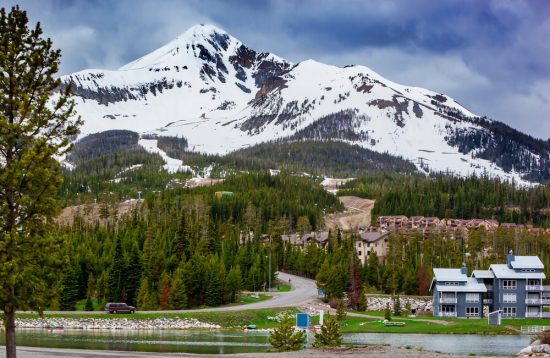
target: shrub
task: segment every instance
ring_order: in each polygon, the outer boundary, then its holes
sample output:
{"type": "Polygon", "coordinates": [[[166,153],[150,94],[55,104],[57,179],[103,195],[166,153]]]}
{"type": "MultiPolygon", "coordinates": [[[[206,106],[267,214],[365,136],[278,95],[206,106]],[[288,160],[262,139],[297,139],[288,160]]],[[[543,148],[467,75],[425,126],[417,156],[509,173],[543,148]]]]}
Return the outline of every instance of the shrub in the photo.
{"type": "Polygon", "coordinates": [[[327,314],[321,327],[321,331],[314,336],[314,341],[313,345],[316,347],[337,347],[341,346],[342,342],[342,336],[340,330],[340,326],[337,321],[336,317],[327,314]]]}
{"type": "Polygon", "coordinates": [[[276,351],[280,352],[289,351],[293,351],[303,349],[306,338],[305,331],[295,331],[292,317],[289,315],[285,315],[281,321],[278,327],[275,328],[269,337],[269,342],[276,351]]]}
{"type": "Polygon", "coordinates": [[[341,300],[339,300],[336,310],[336,316],[339,322],[345,320],[347,315],[345,309],[344,302],[341,298],[341,300]]]}
{"type": "Polygon", "coordinates": [[[389,321],[391,321],[391,311],[389,302],[387,302],[386,305],[384,312],[384,318],[389,321]]]}

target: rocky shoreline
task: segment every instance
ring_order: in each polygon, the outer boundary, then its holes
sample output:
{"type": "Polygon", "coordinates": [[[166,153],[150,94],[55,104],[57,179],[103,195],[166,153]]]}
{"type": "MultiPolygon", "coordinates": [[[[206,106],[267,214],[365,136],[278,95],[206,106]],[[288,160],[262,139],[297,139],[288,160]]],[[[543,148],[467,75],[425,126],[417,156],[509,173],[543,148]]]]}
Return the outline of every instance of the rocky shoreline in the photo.
{"type": "Polygon", "coordinates": [[[34,328],[47,329],[53,326],[69,329],[94,330],[98,329],[109,330],[115,329],[126,330],[152,330],[175,329],[218,329],[223,328],[219,325],[202,322],[196,319],[163,318],[147,319],[135,319],[119,318],[115,319],[101,318],[21,318],[16,318],[16,328],[34,328]]]}

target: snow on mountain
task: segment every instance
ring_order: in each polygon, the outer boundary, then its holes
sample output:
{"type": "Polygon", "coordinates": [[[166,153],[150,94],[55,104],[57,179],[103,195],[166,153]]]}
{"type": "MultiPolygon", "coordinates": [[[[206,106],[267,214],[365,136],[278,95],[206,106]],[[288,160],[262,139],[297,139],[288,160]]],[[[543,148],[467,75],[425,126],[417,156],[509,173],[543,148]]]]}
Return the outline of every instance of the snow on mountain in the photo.
{"type": "MultiPolygon", "coordinates": [[[[294,64],[272,54],[256,52],[222,30],[211,25],[196,25],[164,46],[114,71],[100,70],[84,70],[61,78],[64,84],[72,86],[76,95],[77,109],[84,121],[81,136],[112,129],[126,129],[142,133],[186,137],[190,150],[222,154],[259,143],[279,138],[336,139],[359,144],[369,149],[401,156],[414,162],[418,167],[436,171],[449,171],[464,175],[487,173],[521,182],[526,172],[515,168],[504,170],[497,160],[482,159],[485,148],[479,147],[465,148],[456,142],[462,138],[474,139],[481,134],[494,135],[488,128],[492,121],[476,122],[477,116],[448,96],[421,88],[404,86],[390,81],[365,66],[336,67],[310,60],[294,64]]],[[[547,152],[536,153],[532,148],[523,146],[527,155],[541,159],[547,152]]]]}

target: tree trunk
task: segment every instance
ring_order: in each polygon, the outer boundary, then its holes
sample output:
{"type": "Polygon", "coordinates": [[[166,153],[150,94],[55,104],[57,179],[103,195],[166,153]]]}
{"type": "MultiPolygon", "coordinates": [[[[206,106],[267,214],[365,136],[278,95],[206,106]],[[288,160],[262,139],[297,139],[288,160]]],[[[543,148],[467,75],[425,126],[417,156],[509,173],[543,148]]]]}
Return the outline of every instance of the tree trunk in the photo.
{"type": "Polygon", "coordinates": [[[15,310],[13,307],[9,307],[4,313],[5,338],[6,358],[16,358],[16,345],[15,322],[15,310]]]}

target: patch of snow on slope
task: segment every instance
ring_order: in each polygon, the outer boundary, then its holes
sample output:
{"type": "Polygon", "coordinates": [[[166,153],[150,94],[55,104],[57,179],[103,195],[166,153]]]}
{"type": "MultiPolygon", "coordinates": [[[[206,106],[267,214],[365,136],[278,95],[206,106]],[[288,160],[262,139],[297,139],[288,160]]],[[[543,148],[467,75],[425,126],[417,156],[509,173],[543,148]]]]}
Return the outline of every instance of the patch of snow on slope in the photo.
{"type": "Polygon", "coordinates": [[[172,158],[167,155],[163,150],[158,147],[158,143],[156,139],[139,139],[138,144],[140,145],[148,152],[160,155],[165,162],[164,169],[170,173],[174,173],[180,171],[188,171],[192,172],[192,169],[188,166],[183,164],[182,160],[172,158]]]}

